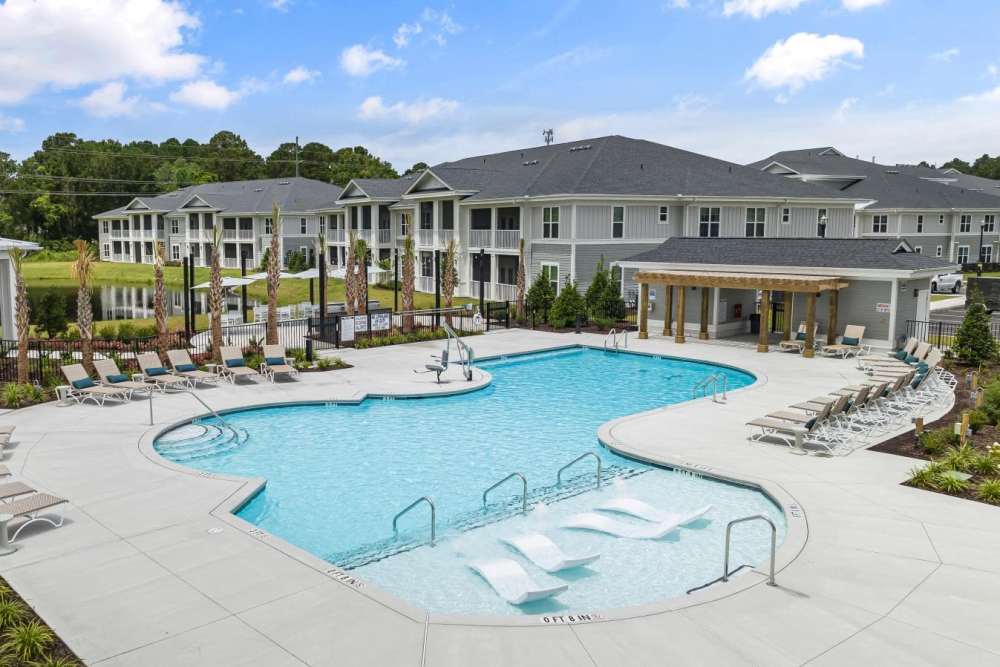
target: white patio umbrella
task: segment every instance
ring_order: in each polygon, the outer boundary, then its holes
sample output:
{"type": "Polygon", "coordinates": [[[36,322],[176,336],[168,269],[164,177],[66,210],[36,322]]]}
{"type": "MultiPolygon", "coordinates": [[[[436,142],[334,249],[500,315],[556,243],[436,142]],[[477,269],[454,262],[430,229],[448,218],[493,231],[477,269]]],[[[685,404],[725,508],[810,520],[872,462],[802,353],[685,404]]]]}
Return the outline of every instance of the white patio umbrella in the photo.
{"type": "MultiPolygon", "coordinates": [[[[241,287],[255,282],[255,279],[249,276],[245,277],[234,277],[224,276],[221,282],[223,288],[241,287]]],[[[195,289],[209,289],[211,286],[211,280],[192,287],[195,289]]]]}
{"type": "MultiPolygon", "coordinates": [[[[370,283],[376,281],[384,274],[390,273],[387,269],[383,269],[376,266],[370,266],[368,269],[368,282],[370,283]]],[[[330,277],[341,279],[346,278],[346,268],[339,268],[329,273],[330,277]]]]}
{"type": "MultiPolygon", "coordinates": [[[[247,279],[254,280],[266,280],[268,276],[266,272],[260,272],[258,273],[250,274],[246,276],[247,279]]],[[[290,279],[295,277],[295,275],[287,272],[281,271],[279,274],[279,279],[283,280],[286,279],[290,279]]]]}

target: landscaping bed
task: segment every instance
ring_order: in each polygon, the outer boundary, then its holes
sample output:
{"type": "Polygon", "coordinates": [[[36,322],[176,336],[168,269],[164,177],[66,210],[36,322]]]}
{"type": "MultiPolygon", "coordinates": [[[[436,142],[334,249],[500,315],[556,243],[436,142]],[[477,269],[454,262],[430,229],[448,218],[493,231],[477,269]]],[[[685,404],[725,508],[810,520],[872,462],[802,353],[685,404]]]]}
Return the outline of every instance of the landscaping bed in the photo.
{"type": "Polygon", "coordinates": [[[68,647],[45,623],[35,612],[4,580],[0,578],[0,664],[12,667],[75,667],[83,664],[68,647]]]}

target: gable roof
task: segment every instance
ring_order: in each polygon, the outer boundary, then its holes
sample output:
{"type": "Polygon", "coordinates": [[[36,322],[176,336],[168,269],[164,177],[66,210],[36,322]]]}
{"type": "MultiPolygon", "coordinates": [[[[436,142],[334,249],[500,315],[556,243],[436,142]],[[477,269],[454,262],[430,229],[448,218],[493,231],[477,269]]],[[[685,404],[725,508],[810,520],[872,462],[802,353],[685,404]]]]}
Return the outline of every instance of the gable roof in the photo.
{"type": "Polygon", "coordinates": [[[945,269],[956,265],[948,260],[907,251],[908,244],[901,244],[901,239],[827,239],[799,238],[783,239],[749,238],[710,238],[674,237],[653,249],[628,258],[622,263],[643,262],[652,263],[795,267],[814,269],[832,268],[847,269],[875,269],[905,271],[945,269]]]}

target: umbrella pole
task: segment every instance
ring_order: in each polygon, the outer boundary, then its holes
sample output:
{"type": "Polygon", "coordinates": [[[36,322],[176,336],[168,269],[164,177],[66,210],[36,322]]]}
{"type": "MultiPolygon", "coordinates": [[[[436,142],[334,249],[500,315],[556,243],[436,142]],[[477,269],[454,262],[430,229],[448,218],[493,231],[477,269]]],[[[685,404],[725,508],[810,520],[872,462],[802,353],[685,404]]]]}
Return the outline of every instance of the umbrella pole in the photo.
{"type": "MultiPolygon", "coordinates": [[[[241,285],[241,300],[242,322],[247,323],[247,285],[241,285]]],[[[241,253],[241,276],[246,277],[246,255],[241,253]]]]}

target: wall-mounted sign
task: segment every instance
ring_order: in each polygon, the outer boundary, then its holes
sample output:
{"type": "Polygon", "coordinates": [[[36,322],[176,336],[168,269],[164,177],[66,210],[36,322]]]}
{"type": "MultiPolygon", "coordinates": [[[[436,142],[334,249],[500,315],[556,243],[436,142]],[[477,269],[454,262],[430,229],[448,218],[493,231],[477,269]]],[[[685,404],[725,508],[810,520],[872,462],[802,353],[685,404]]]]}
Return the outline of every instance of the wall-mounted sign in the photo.
{"type": "Polygon", "coordinates": [[[891,308],[891,303],[877,303],[875,306],[875,311],[878,313],[889,313],[891,308]]]}

